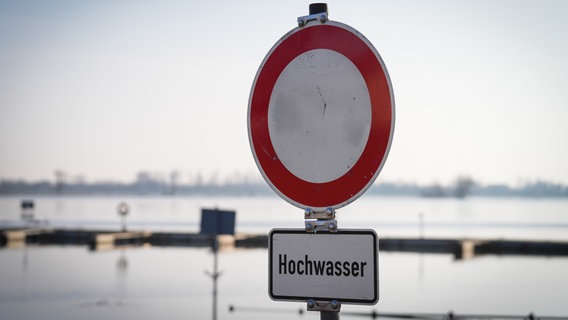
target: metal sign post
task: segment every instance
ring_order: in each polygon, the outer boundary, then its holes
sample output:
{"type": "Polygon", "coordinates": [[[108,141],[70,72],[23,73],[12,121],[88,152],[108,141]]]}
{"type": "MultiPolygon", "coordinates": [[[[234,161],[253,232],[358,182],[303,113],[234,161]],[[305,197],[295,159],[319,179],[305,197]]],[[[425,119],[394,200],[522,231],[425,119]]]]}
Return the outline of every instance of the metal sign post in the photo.
{"type": "Polygon", "coordinates": [[[378,237],[374,230],[338,229],[336,210],[354,201],[372,185],[385,163],[393,139],[395,114],[393,89],[384,63],[371,42],[350,26],[329,19],[326,3],[310,4],[309,15],[297,18],[298,26],[282,37],[270,50],[260,65],[251,89],[248,108],[248,131],[251,150],[259,171],[268,184],[280,197],[304,211],[304,229],[272,229],[269,239],[269,295],[274,300],[305,301],[309,311],[319,311],[322,319],[338,319],[341,305],[347,303],[372,305],[378,302],[378,237]]]}
{"type": "Polygon", "coordinates": [[[117,207],[117,212],[121,218],[122,222],[121,224],[122,226],[122,232],[126,232],[127,231],[126,218],[129,212],[129,207],[127,203],[125,202],[121,202],[117,207]]]}

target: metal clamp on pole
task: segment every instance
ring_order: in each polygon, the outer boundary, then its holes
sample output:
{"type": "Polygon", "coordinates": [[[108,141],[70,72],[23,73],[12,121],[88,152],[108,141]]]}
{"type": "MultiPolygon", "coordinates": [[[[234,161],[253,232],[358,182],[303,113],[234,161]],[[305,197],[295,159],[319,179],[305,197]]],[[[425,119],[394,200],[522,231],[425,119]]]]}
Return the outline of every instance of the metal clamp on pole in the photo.
{"type": "Polygon", "coordinates": [[[308,220],[306,221],[305,222],[305,227],[307,232],[312,232],[316,233],[318,231],[322,231],[337,232],[337,221],[335,220],[308,220]]]}
{"type": "Polygon", "coordinates": [[[314,211],[310,208],[306,208],[305,211],[305,219],[320,219],[324,220],[335,219],[335,213],[336,213],[334,209],[330,207],[325,210],[326,211],[320,212],[316,212],[314,211]]]}
{"type": "Polygon", "coordinates": [[[309,208],[305,208],[305,227],[307,232],[327,231],[332,232],[337,232],[337,220],[335,220],[335,210],[332,208],[328,208],[323,212],[316,212],[309,208]]]}
{"type": "Polygon", "coordinates": [[[299,17],[297,18],[298,26],[301,28],[305,26],[308,22],[313,21],[318,21],[323,24],[327,22],[329,20],[327,11],[322,13],[314,14],[306,16],[299,17]]]}
{"type": "Polygon", "coordinates": [[[318,21],[323,24],[329,20],[328,15],[327,3],[312,3],[309,7],[309,15],[300,17],[297,18],[298,26],[301,28],[305,26],[308,22],[313,21],[318,21]]]}

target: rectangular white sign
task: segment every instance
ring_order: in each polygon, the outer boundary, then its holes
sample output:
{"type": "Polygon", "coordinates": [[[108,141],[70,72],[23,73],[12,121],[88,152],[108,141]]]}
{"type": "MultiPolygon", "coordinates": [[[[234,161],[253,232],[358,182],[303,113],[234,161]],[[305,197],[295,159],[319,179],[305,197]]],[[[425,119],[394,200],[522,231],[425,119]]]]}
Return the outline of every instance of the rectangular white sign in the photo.
{"type": "Polygon", "coordinates": [[[269,236],[269,295],[274,300],[283,300],[304,301],[311,299],[318,301],[325,301],[336,300],[342,303],[367,304],[376,304],[379,298],[378,293],[378,238],[374,230],[339,230],[335,233],[320,231],[311,234],[304,229],[272,229],[269,236]]]}

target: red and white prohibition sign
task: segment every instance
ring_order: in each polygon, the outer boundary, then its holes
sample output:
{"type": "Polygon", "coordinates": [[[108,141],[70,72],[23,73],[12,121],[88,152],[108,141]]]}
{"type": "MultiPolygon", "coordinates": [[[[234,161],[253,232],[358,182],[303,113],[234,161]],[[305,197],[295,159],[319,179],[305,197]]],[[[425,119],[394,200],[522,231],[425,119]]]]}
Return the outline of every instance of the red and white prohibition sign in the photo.
{"type": "Polygon", "coordinates": [[[314,20],[302,28],[297,27],[280,39],[271,49],[260,66],[251,89],[248,110],[248,128],[249,140],[254,158],[261,173],[273,190],[288,202],[303,209],[309,208],[317,212],[342,207],[355,200],[371,186],[385,163],[393,137],[395,112],[393,91],[386,68],[378,52],[368,40],[350,26],[332,21],[322,24],[314,20]]]}

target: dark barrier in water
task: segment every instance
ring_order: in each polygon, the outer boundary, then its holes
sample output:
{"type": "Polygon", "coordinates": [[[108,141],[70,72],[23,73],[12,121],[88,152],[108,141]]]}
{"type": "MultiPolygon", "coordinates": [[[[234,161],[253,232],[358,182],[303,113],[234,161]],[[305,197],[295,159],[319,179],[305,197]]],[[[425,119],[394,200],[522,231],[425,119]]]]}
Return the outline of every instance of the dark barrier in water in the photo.
{"type": "MultiPolygon", "coordinates": [[[[23,245],[27,243],[42,245],[87,245],[95,250],[100,246],[111,247],[125,245],[139,245],[148,244],[154,246],[189,246],[193,247],[210,246],[213,240],[217,238],[221,246],[232,246],[244,248],[266,248],[268,244],[268,236],[261,234],[216,235],[212,234],[173,232],[154,232],[142,231],[114,232],[106,230],[86,230],[46,229],[39,228],[35,229],[8,229],[0,230],[0,246],[23,245]]],[[[517,240],[454,239],[392,238],[381,238],[379,242],[379,250],[389,252],[406,252],[452,254],[458,259],[467,259],[486,254],[509,255],[564,256],[568,256],[568,242],[517,240]]]]}

